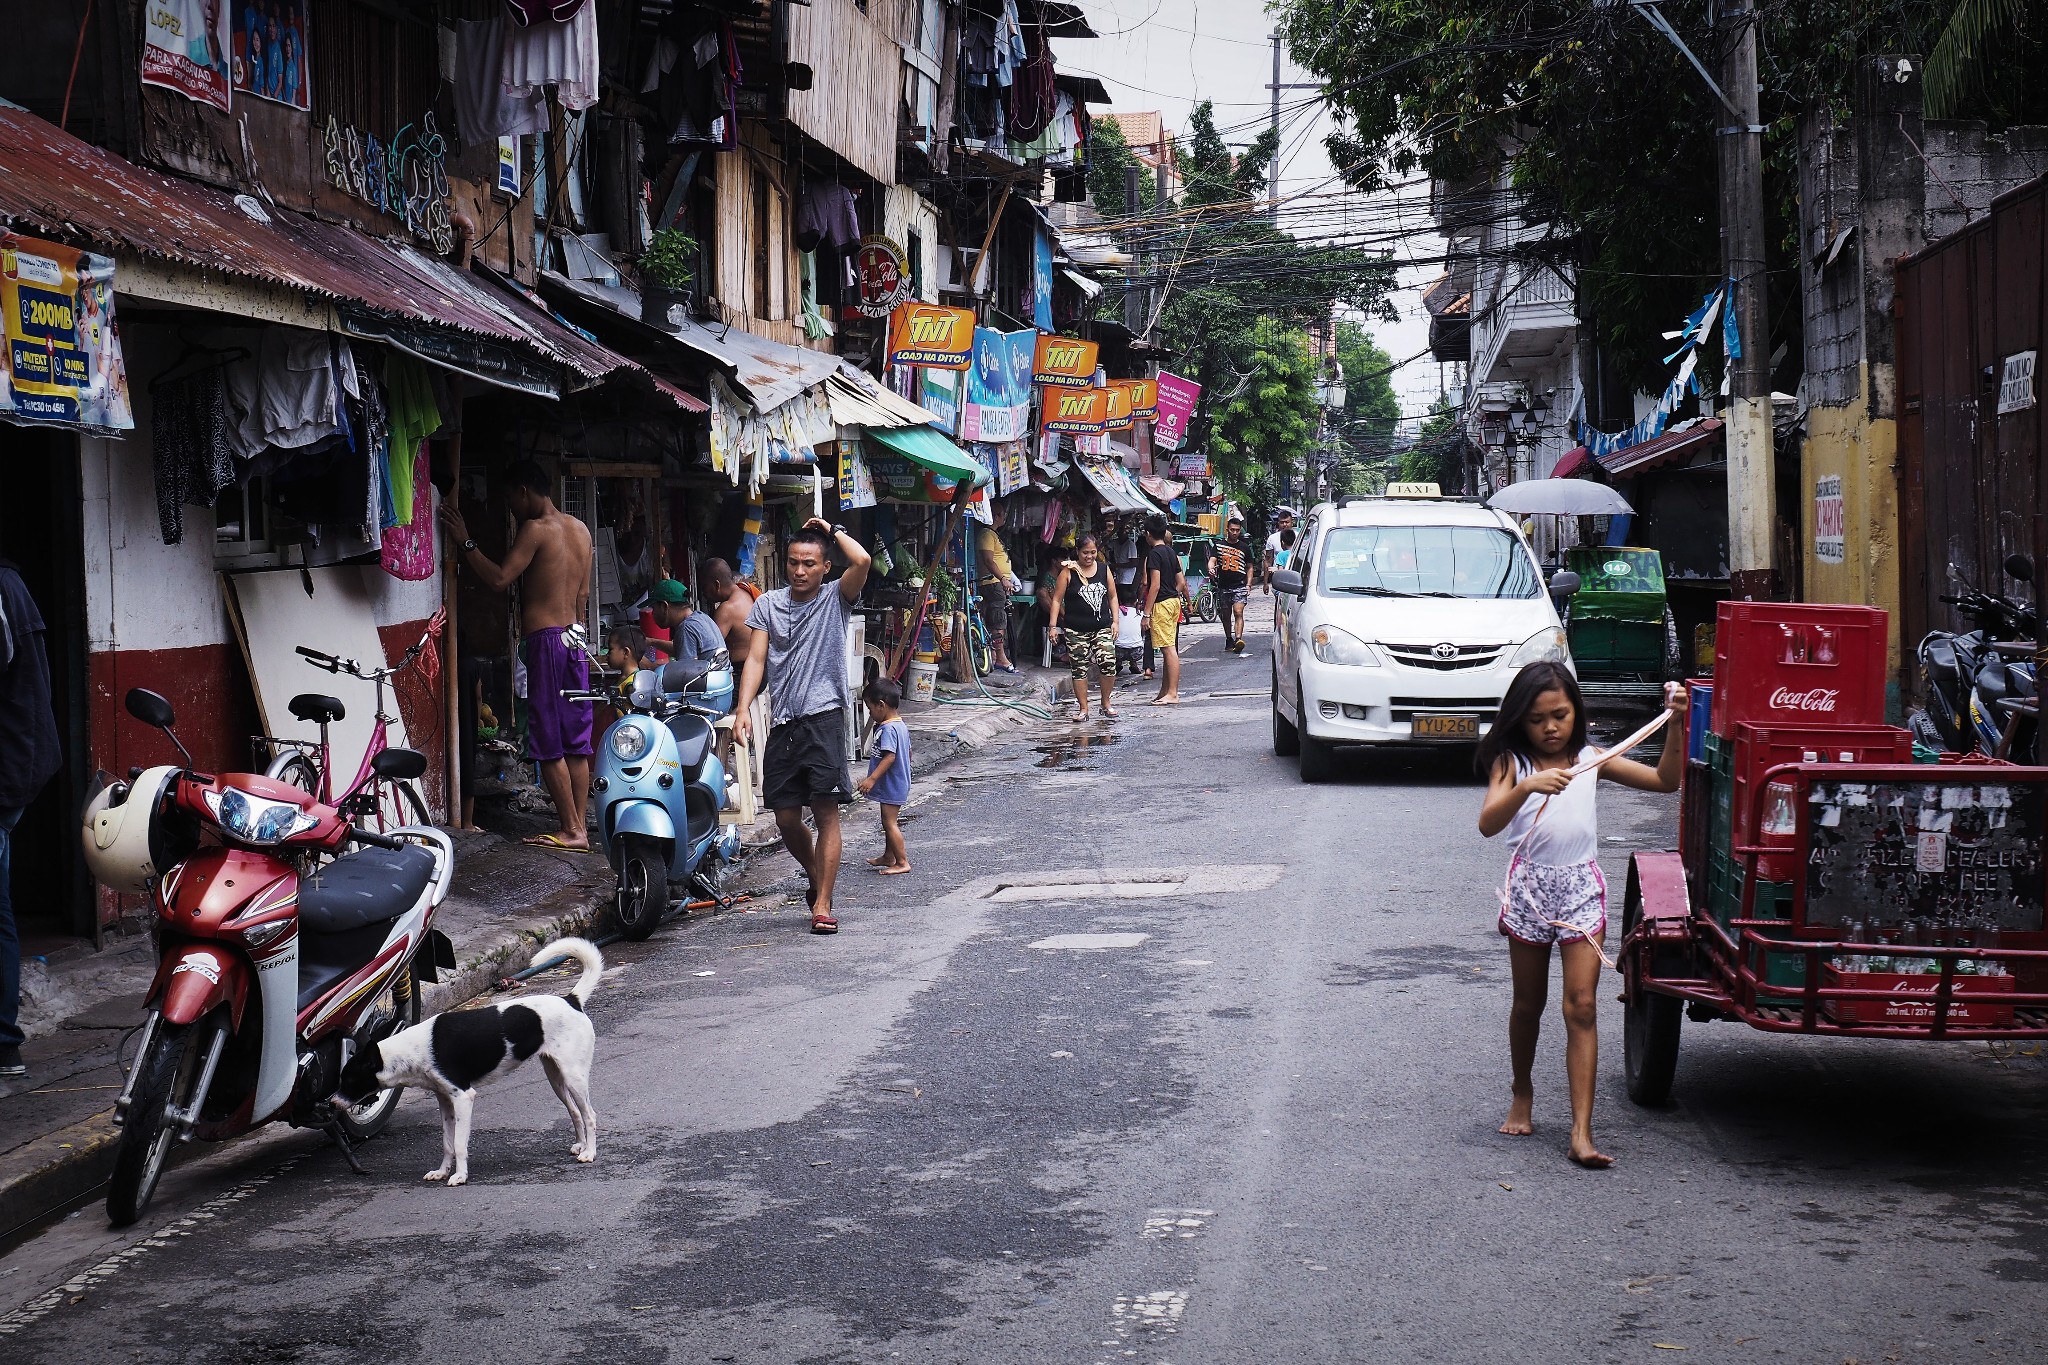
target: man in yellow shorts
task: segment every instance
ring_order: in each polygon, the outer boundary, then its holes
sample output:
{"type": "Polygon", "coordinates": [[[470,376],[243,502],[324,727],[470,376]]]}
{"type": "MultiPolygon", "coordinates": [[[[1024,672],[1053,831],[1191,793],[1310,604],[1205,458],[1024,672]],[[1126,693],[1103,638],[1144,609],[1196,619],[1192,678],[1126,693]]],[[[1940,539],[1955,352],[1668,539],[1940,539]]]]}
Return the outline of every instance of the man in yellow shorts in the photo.
{"type": "Polygon", "coordinates": [[[1147,520],[1146,529],[1152,543],[1141,566],[1144,596],[1141,613],[1150,623],[1153,646],[1162,652],[1161,688],[1151,705],[1179,704],[1180,657],[1177,646],[1177,632],[1187,588],[1184,570],[1172,543],[1165,517],[1155,515],[1147,520]]]}

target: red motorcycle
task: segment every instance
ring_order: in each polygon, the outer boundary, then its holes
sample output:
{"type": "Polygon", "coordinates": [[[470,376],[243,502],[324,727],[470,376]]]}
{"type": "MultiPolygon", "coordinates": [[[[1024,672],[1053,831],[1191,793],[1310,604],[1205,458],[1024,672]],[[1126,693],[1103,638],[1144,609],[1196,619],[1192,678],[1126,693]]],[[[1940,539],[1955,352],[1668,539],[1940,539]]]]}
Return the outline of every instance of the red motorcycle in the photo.
{"type": "MultiPolygon", "coordinates": [[[[141,1042],[113,1116],[121,1131],[106,1205],[113,1225],[130,1224],[148,1208],[172,1144],[193,1139],[227,1140],[273,1120],[327,1131],[359,1173],[352,1147],[387,1127],[402,1091],[387,1089],[350,1108],[331,1103],[341,1071],[354,1052],[420,1020],[420,986],[454,965],[452,944],[430,924],[453,879],[454,847],[442,832],[420,824],[382,833],[352,826],[335,808],[286,783],[252,774],[200,774],[173,729],[173,708],[162,696],[137,688],[126,695],[127,712],[168,736],[183,763],[139,771],[99,792],[86,806],[84,852],[96,878],[112,889],[152,896],[161,962],[150,988],[141,1042]]],[[[378,775],[402,781],[420,777],[426,761],[417,751],[391,748],[376,755],[378,775]]]]}

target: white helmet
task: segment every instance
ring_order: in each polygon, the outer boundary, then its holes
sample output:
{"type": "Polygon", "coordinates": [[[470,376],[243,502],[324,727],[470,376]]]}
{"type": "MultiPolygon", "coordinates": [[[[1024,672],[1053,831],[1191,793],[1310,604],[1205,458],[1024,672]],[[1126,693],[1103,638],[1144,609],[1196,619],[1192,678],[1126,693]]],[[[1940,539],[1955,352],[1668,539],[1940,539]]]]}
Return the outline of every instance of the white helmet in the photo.
{"type": "Polygon", "coordinates": [[[88,802],[83,815],[82,842],[86,862],[96,880],[113,891],[145,894],[161,871],[156,854],[156,816],[166,790],[180,770],[173,765],[146,769],[130,783],[110,783],[88,802]]]}

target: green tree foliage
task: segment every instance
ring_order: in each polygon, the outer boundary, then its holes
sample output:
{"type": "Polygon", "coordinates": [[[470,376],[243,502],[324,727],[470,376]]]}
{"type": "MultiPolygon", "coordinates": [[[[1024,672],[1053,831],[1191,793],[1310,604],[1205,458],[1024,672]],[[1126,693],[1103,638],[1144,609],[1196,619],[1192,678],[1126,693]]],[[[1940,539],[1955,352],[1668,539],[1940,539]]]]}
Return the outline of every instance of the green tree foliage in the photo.
{"type": "Polygon", "coordinates": [[[1282,472],[1298,473],[1316,434],[1318,416],[1316,394],[1317,370],[1304,332],[1270,315],[1254,321],[1244,341],[1243,356],[1250,378],[1210,398],[1208,449],[1211,464],[1228,492],[1253,501],[1270,490],[1274,476],[1282,472]]]}
{"type": "Polygon", "coordinates": [[[1156,186],[1154,174],[1139,161],[1114,118],[1102,117],[1091,123],[1087,177],[1089,192],[1097,211],[1108,217],[1119,217],[1130,213],[1150,211],[1156,204],[1156,186]],[[1126,202],[1127,168],[1140,170],[1138,203],[1134,211],[1126,202]]]}
{"type": "Polygon", "coordinates": [[[1339,493],[1376,492],[1383,484],[1401,414],[1401,405],[1392,385],[1393,362],[1359,323],[1342,319],[1336,325],[1335,354],[1345,385],[1345,405],[1328,413],[1328,438],[1338,457],[1334,482],[1339,493]]]}
{"type": "Polygon", "coordinates": [[[1460,466],[1461,441],[1458,415],[1441,396],[1432,406],[1413,444],[1399,452],[1390,477],[1391,481],[1436,483],[1447,492],[1462,488],[1463,472],[1460,466]]]}
{"type": "MultiPolygon", "coordinates": [[[[1715,129],[1728,117],[1679,53],[1626,5],[1592,6],[1577,0],[1403,0],[1362,5],[1350,0],[1282,0],[1282,24],[1296,58],[1321,78],[1345,127],[1330,143],[1331,157],[1356,185],[1371,190],[1419,172],[1457,183],[1481,183],[1512,151],[1516,226],[1527,226],[1523,255],[1578,268],[1580,316],[1639,384],[1662,383],[1663,333],[1691,308],[1720,275],[1715,129]]],[[[1852,107],[1859,55],[1927,51],[1947,18],[1947,0],[1783,0],[1758,9],[1762,113],[1767,127],[1766,194],[1772,216],[1773,339],[1797,352],[1796,123],[1807,112],[1845,116],[1852,107]]],[[[2012,78],[2041,65],[2039,44],[2015,39],[1984,55],[1977,69],[1983,98],[1965,111],[2003,121],[2036,121],[2048,103],[2048,82],[2012,78]]],[[[1718,60],[1707,0],[1668,0],[1662,11],[1711,68],[1718,60]]]]}

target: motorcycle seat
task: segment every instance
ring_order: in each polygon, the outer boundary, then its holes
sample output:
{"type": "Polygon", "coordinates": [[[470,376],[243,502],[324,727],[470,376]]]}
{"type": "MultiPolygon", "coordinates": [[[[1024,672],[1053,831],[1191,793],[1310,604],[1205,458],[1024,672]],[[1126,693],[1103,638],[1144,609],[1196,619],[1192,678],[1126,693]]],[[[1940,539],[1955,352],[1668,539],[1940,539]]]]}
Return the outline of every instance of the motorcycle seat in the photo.
{"type": "Polygon", "coordinates": [[[329,724],[345,718],[345,707],[341,701],[331,696],[307,693],[295,696],[288,702],[288,709],[295,718],[312,723],[329,724]]]}
{"type": "Polygon", "coordinates": [[[302,882],[299,891],[299,915],[302,935],[340,935],[391,920],[412,907],[431,882],[438,863],[433,852],[415,843],[399,849],[364,848],[337,859],[302,882]]]}

